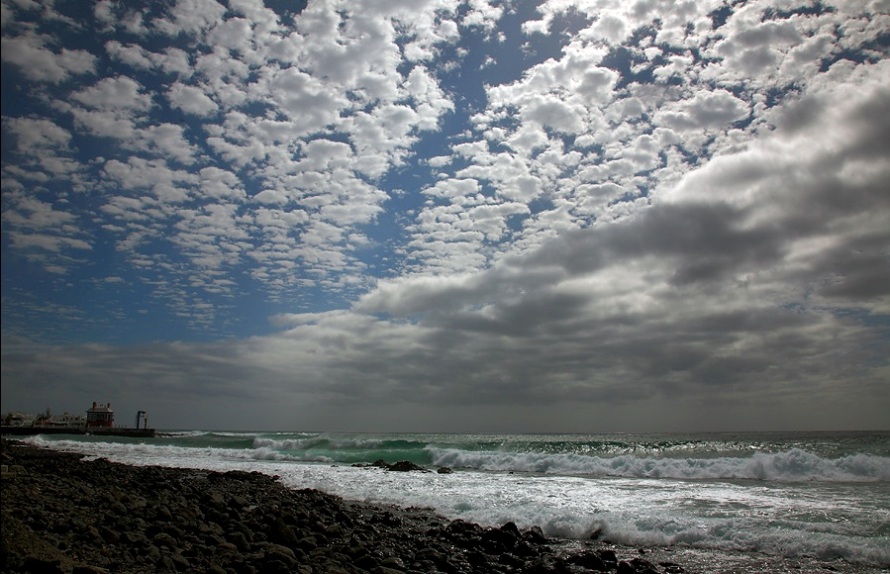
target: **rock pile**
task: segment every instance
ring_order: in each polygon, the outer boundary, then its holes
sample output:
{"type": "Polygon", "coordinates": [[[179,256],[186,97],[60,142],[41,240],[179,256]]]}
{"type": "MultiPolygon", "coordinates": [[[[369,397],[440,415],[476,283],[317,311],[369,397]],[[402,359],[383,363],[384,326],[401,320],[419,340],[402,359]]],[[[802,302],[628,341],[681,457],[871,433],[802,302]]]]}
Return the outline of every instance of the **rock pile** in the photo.
{"type": "Polygon", "coordinates": [[[314,490],[295,490],[284,487],[273,477],[257,473],[125,466],[102,459],[86,461],[77,456],[4,442],[5,465],[2,489],[2,573],[42,574],[163,573],[220,574],[352,574],[465,573],[496,574],[568,574],[589,572],[650,573],[683,572],[674,564],[653,565],[640,558],[621,560],[608,548],[567,551],[558,541],[546,538],[539,528],[520,530],[513,522],[496,529],[460,521],[448,521],[426,510],[378,506],[351,502],[314,490]]]}

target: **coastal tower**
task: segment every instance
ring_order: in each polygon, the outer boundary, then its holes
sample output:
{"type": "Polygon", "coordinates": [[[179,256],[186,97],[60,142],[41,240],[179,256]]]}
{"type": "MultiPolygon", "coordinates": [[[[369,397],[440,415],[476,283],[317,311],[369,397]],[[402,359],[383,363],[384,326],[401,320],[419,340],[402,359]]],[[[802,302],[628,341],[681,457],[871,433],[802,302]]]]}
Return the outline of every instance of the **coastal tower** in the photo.
{"type": "Polygon", "coordinates": [[[86,411],[87,416],[86,425],[87,429],[94,428],[110,428],[113,426],[114,418],[114,414],[109,403],[105,404],[100,404],[93,402],[91,408],[86,411]]]}

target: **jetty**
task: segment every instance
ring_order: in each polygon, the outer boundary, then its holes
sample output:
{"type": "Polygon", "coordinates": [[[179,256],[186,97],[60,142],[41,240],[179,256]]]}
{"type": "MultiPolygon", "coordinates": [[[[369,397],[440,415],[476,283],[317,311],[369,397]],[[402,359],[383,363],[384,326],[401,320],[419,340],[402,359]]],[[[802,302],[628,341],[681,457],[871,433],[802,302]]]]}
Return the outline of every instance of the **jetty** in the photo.
{"type": "Polygon", "coordinates": [[[137,413],[134,427],[114,426],[114,413],[109,402],[104,404],[93,402],[91,407],[86,410],[86,416],[66,413],[54,417],[47,408],[46,413],[39,415],[29,415],[21,413],[9,413],[3,417],[0,434],[5,435],[30,436],[42,434],[66,434],[108,436],[141,437],[151,438],[156,436],[156,429],[148,427],[146,412],[141,410],[137,413]]]}

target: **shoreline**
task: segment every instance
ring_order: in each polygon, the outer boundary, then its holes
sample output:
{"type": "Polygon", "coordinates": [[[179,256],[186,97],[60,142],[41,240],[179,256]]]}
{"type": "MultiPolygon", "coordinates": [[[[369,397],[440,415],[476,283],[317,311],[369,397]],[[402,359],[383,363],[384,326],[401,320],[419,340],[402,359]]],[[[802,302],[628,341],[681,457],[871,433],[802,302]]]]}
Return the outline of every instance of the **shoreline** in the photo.
{"type": "Polygon", "coordinates": [[[35,447],[3,438],[2,548],[4,573],[46,572],[68,574],[176,572],[227,574],[342,573],[407,574],[425,572],[515,574],[562,574],[604,572],[660,574],[718,572],[730,574],[764,571],[792,571],[802,574],[833,571],[862,573],[881,571],[837,562],[812,562],[752,554],[715,552],[681,547],[642,549],[622,547],[602,541],[547,539],[537,527],[522,531],[510,522],[498,528],[485,528],[458,520],[452,521],[429,510],[350,501],[317,490],[288,488],[274,477],[255,472],[233,471],[224,472],[151,466],[130,466],[101,459],[83,460],[84,455],[35,447]]]}
{"type": "Polygon", "coordinates": [[[86,435],[99,436],[118,436],[136,438],[153,438],[157,436],[157,431],[153,428],[111,427],[98,427],[94,428],[80,427],[46,427],[24,426],[4,426],[0,427],[0,435],[17,437],[30,436],[35,436],[43,434],[52,435],[65,435],[82,436],[86,435]]]}

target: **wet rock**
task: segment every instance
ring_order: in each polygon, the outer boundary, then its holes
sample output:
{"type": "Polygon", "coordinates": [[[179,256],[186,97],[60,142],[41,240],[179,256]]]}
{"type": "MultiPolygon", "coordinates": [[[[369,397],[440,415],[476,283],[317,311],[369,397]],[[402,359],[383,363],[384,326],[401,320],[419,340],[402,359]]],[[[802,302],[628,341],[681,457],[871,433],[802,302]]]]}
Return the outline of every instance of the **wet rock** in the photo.
{"type": "Polygon", "coordinates": [[[534,526],[527,530],[523,534],[523,539],[530,543],[539,545],[546,544],[548,540],[544,534],[542,529],[538,526],[534,526]]]}
{"type": "Polygon", "coordinates": [[[165,547],[172,549],[177,547],[177,541],[170,535],[166,533],[162,532],[157,534],[152,538],[152,542],[156,545],[160,547],[165,547]]]}
{"type": "Polygon", "coordinates": [[[536,560],[531,563],[522,570],[522,574],[567,574],[571,571],[566,567],[565,563],[560,560],[548,557],[544,557],[536,560]]]}
{"type": "Polygon", "coordinates": [[[267,551],[264,557],[264,561],[267,563],[272,562],[280,562],[284,564],[289,568],[291,568],[297,564],[297,562],[292,552],[285,552],[284,549],[272,549],[267,551]]]}
{"type": "Polygon", "coordinates": [[[608,549],[604,549],[597,552],[599,557],[612,568],[617,568],[618,559],[615,551],[608,549]]]}
{"type": "Polygon", "coordinates": [[[397,462],[386,467],[390,471],[403,472],[420,471],[424,472],[427,470],[425,468],[414,463],[410,461],[405,460],[397,462]]]}
{"type": "Polygon", "coordinates": [[[386,558],[381,562],[380,566],[391,569],[400,570],[404,570],[405,566],[404,562],[398,557],[391,556],[386,558]]]}
{"type": "Polygon", "coordinates": [[[575,555],[569,558],[567,562],[598,572],[607,572],[611,569],[602,558],[599,554],[593,551],[588,551],[575,555]]]}
{"type": "Polygon", "coordinates": [[[370,554],[366,553],[356,558],[355,558],[353,562],[355,566],[363,570],[369,571],[381,564],[378,558],[370,554]]]}
{"type": "Polygon", "coordinates": [[[170,559],[175,567],[176,571],[183,571],[189,568],[190,564],[189,560],[180,553],[176,552],[170,555],[170,559]]]}
{"type": "Polygon", "coordinates": [[[226,535],[227,541],[234,545],[238,550],[244,551],[249,549],[250,545],[247,537],[244,533],[239,531],[231,532],[226,535]]]}
{"type": "Polygon", "coordinates": [[[514,550],[518,543],[520,534],[515,524],[511,523],[506,523],[503,527],[487,529],[482,533],[482,538],[487,548],[496,553],[514,550]]]}
{"type": "Polygon", "coordinates": [[[285,563],[279,560],[268,560],[261,565],[260,574],[291,574],[291,568],[285,563]]]}
{"type": "Polygon", "coordinates": [[[24,567],[24,571],[30,574],[66,574],[64,569],[62,569],[60,560],[50,560],[34,557],[29,557],[25,560],[24,567]]]}
{"type": "Polygon", "coordinates": [[[518,568],[524,565],[526,561],[516,555],[509,553],[504,553],[497,556],[497,560],[499,563],[512,568],[518,568]]]}
{"type": "Polygon", "coordinates": [[[644,559],[640,558],[634,558],[630,560],[631,567],[632,565],[636,571],[640,572],[648,570],[656,570],[655,566],[650,562],[644,559]]]}

